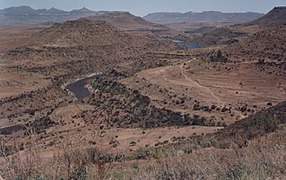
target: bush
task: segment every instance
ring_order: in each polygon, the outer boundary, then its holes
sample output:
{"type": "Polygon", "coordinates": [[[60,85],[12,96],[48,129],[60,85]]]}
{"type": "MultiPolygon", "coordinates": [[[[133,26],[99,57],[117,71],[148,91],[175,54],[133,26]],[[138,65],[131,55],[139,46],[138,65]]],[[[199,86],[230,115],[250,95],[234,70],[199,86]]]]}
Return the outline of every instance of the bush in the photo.
{"type": "Polygon", "coordinates": [[[146,148],[142,148],[138,149],[135,153],[136,159],[147,159],[151,154],[150,150],[149,150],[146,148]]]}
{"type": "Polygon", "coordinates": [[[226,176],[221,178],[224,179],[231,179],[235,180],[238,179],[242,179],[244,175],[245,177],[246,173],[247,175],[246,168],[242,163],[239,163],[239,164],[231,166],[229,169],[228,168],[225,175],[226,176]]]}
{"type": "Polygon", "coordinates": [[[81,165],[77,168],[72,171],[70,177],[69,175],[68,179],[83,180],[87,180],[88,179],[87,174],[86,168],[83,164],[81,165]]]}
{"type": "Polygon", "coordinates": [[[190,145],[188,145],[183,148],[183,152],[187,154],[191,154],[193,151],[193,147],[190,145]]]}

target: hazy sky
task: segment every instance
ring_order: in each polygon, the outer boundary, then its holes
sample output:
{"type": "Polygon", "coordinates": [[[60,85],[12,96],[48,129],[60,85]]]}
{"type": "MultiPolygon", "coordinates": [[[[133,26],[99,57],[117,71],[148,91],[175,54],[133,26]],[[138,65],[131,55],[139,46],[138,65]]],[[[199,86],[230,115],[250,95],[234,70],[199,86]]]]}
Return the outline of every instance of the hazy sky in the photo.
{"type": "Polygon", "coordinates": [[[272,9],[275,5],[276,6],[286,5],[286,0],[78,0],[74,1],[70,0],[0,0],[0,9],[6,8],[12,6],[28,5],[35,9],[44,8],[49,8],[53,7],[65,10],[80,9],[78,8],[86,7],[93,10],[113,10],[128,11],[136,15],[141,16],[145,15],[152,12],[183,12],[192,11],[199,12],[209,10],[214,10],[226,12],[261,12],[265,13],[272,9]]]}

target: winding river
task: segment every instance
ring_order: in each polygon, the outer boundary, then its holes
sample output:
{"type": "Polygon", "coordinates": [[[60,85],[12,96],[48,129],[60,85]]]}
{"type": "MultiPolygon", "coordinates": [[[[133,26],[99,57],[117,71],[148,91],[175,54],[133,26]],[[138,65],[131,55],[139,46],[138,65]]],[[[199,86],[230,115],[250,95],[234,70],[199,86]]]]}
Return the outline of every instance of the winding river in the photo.
{"type": "MultiPolygon", "coordinates": [[[[63,87],[69,91],[69,92],[73,93],[77,100],[80,100],[84,98],[89,96],[91,94],[87,87],[85,86],[88,84],[95,78],[97,74],[93,74],[89,76],[75,81],[69,84],[65,85],[65,87],[63,87]]],[[[186,40],[182,40],[172,39],[172,41],[178,44],[178,45],[189,49],[200,48],[200,46],[196,44],[190,42],[186,40]]]]}

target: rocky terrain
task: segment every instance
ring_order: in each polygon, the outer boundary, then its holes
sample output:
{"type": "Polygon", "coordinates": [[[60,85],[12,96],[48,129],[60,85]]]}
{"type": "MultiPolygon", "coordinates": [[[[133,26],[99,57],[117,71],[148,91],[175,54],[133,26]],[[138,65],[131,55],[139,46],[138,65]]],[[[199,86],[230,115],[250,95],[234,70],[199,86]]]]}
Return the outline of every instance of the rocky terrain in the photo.
{"type": "Polygon", "coordinates": [[[286,7],[284,6],[280,6],[282,7],[276,7],[271,11],[264,16],[259,18],[258,19],[253,21],[247,24],[250,25],[259,25],[259,27],[264,28],[271,28],[276,26],[285,25],[285,11],[286,7]]]}
{"type": "Polygon", "coordinates": [[[286,57],[284,45],[284,41],[286,29],[286,26],[281,26],[261,31],[260,31],[243,39],[239,42],[230,46],[224,48],[231,57],[238,58],[237,61],[256,61],[259,66],[264,64],[270,66],[274,65],[279,66],[282,70],[285,69],[285,59],[286,57]]]}
{"type": "Polygon", "coordinates": [[[30,120],[30,115],[37,117],[49,116],[58,106],[69,103],[72,99],[60,86],[72,79],[86,75],[90,73],[101,72],[117,66],[122,63],[131,63],[148,52],[174,48],[176,46],[164,41],[160,41],[153,36],[149,35],[132,35],[125,33],[106,22],[102,21],[94,21],[83,19],[75,21],[69,21],[62,24],[56,24],[49,28],[34,34],[27,40],[26,45],[18,48],[7,51],[4,57],[8,59],[13,59],[13,65],[3,66],[1,81],[12,85],[2,86],[3,92],[10,90],[9,93],[1,94],[1,119],[9,124],[15,124],[16,122],[25,123],[30,120]],[[25,87],[31,86],[33,82],[33,88],[29,87],[32,91],[25,92],[25,87]],[[23,82],[19,81],[18,76],[22,74],[23,82]],[[17,109],[12,111],[11,108],[17,103],[17,109]],[[35,81],[28,82],[33,77],[35,81]]]}
{"type": "MultiPolygon", "coordinates": [[[[286,74],[284,41],[286,33],[284,24],[275,17],[281,17],[281,8],[275,9],[260,19],[270,19],[275,25],[269,25],[266,29],[257,30],[258,24],[242,24],[217,29],[207,28],[201,39],[208,48],[184,49],[171,40],[145,31],[155,30],[166,27],[147,22],[128,13],[116,12],[54,24],[50,26],[24,26],[20,27],[2,26],[0,33],[0,59],[0,172],[4,179],[135,179],[139,177],[145,179],[239,179],[257,177],[264,179],[285,179],[285,124],[286,74]],[[75,94],[84,88],[87,93],[81,96],[75,94]],[[214,41],[208,44],[210,36],[214,41]],[[73,89],[68,87],[73,84],[73,89]]],[[[186,36],[175,36],[171,38],[185,40],[186,36]]]]}

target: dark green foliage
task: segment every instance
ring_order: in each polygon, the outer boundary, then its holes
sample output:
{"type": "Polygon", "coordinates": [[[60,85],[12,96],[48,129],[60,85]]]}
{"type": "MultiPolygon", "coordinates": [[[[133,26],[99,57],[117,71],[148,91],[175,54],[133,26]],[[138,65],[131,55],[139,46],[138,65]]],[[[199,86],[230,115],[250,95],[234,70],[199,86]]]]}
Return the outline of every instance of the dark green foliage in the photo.
{"type": "Polygon", "coordinates": [[[240,108],[240,111],[243,112],[247,111],[247,106],[244,106],[240,108]]]}
{"type": "Polygon", "coordinates": [[[235,142],[241,147],[242,146],[247,146],[247,141],[257,137],[262,136],[268,133],[274,132],[278,127],[280,120],[270,114],[266,114],[266,112],[264,111],[253,115],[243,120],[237,122],[227,127],[222,131],[220,135],[223,136],[230,138],[234,138],[235,142]]]}
{"type": "Polygon", "coordinates": [[[193,110],[196,111],[200,110],[201,108],[199,104],[195,104],[193,107],[193,110]]]}
{"type": "MultiPolygon", "coordinates": [[[[241,127],[242,128],[253,129],[257,131],[257,132],[260,131],[268,133],[269,132],[274,132],[278,127],[278,120],[274,117],[268,116],[267,114],[263,113],[258,113],[248,119],[244,121],[241,121],[234,125],[241,127]]],[[[256,132],[254,131],[248,133],[253,134],[256,132]]]]}
{"type": "Polygon", "coordinates": [[[194,118],[192,121],[192,125],[205,125],[206,120],[203,116],[202,118],[198,117],[199,118],[194,118]]]}
{"type": "Polygon", "coordinates": [[[33,122],[31,126],[32,126],[33,131],[39,134],[39,133],[44,132],[44,130],[48,128],[53,126],[55,123],[50,117],[46,116],[43,117],[38,119],[37,119],[33,122]]]}
{"type": "Polygon", "coordinates": [[[99,112],[100,110],[104,114],[108,113],[109,117],[109,123],[113,123],[118,127],[136,127],[149,128],[169,126],[176,126],[187,125],[191,124],[191,120],[187,115],[182,116],[180,112],[176,112],[162,108],[158,108],[152,105],[149,97],[141,95],[139,91],[135,90],[130,90],[123,84],[116,81],[110,80],[105,77],[101,76],[97,76],[93,83],[93,88],[97,89],[97,94],[96,94],[90,98],[89,103],[97,107],[99,112]]]}

